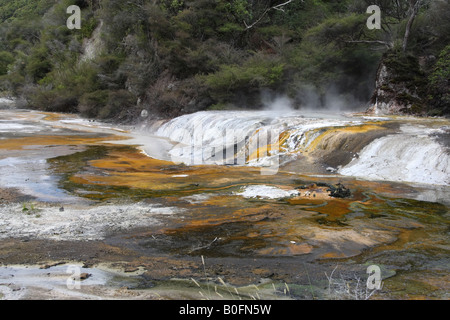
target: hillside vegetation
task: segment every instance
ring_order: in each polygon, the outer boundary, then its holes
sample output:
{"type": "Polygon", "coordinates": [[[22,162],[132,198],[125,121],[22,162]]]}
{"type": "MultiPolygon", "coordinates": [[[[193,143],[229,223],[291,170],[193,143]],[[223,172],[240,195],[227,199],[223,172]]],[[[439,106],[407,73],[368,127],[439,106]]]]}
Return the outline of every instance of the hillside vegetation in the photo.
{"type": "Polygon", "coordinates": [[[76,112],[88,117],[133,122],[145,108],[152,116],[171,117],[200,110],[214,110],[230,108],[263,108],[279,97],[288,97],[291,107],[365,109],[374,93],[377,71],[381,60],[386,58],[398,73],[395,79],[415,88],[401,93],[410,102],[402,112],[418,114],[449,115],[450,6],[448,1],[320,0],[266,0],[256,1],[234,0],[126,0],[0,0],[0,92],[4,95],[19,97],[27,107],[50,111],[76,112]],[[81,8],[81,29],[69,30],[66,25],[67,7],[74,4],[81,8]],[[368,17],[367,8],[374,3],[381,8],[381,29],[369,29],[366,24],[368,17]],[[412,10],[415,2],[420,2],[414,15],[412,10]]]}

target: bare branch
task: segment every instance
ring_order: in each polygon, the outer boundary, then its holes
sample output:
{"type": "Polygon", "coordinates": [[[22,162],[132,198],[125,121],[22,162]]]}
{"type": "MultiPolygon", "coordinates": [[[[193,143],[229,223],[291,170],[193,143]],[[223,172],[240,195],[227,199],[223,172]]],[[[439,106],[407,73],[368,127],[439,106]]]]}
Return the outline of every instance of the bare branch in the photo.
{"type": "Polygon", "coordinates": [[[283,7],[293,1],[294,0],[290,0],[286,2],[272,7],[271,9],[279,10],[280,11],[285,12],[283,7]]]}
{"type": "MultiPolygon", "coordinates": [[[[247,24],[245,20],[244,19],[244,24],[247,30],[251,28],[261,21],[266,14],[271,10],[276,10],[280,11],[285,12],[284,8],[285,6],[295,0],[289,0],[285,2],[271,7],[267,8],[262,14],[256,21],[249,25],[247,24]]],[[[301,0],[302,2],[305,0],[301,0]]]]}
{"type": "Polygon", "coordinates": [[[269,7],[268,9],[266,9],[262,15],[253,23],[251,25],[247,25],[247,24],[244,19],[244,23],[245,25],[247,30],[251,28],[255,25],[260,21],[262,20],[262,19],[270,9],[269,7]]]}
{"type": "Polygon", "coordinates": [[[393,46],[393,44],[385,41],[377,40],[348,40],[350,41],[345,41],[345,43],[360,43],[373,44],[377,44],[384,45],[388,48],[392,48],[393,46]]]}
{"type": "Polygon", "coordinates": [[[423,2],[422,0],[410,0],[410,16],[407,23],[402,47],[403,52],[406,52],[408,41],[410,34],[412,26],[421,6],[422,6],[423,2]]]}

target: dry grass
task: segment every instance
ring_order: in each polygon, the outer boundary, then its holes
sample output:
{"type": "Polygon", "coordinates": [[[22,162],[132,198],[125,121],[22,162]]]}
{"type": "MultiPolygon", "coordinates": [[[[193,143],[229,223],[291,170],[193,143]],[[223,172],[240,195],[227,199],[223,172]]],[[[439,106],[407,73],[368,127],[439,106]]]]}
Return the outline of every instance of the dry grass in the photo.
{"type": "Polygon", "coordinates": [[[355,275],[350,279],[346,278],[340,273],[338,277],[334,276],[338,266],[336,266],[328,277],[326,271],[325,274],[328,280],[327,298],[331,299],[340,300],[368,300],[378,291],[382,289],[382,285],[379,289],[376,288],[372,290],[368,289],[367,285],[359,276],[355,275]]]}

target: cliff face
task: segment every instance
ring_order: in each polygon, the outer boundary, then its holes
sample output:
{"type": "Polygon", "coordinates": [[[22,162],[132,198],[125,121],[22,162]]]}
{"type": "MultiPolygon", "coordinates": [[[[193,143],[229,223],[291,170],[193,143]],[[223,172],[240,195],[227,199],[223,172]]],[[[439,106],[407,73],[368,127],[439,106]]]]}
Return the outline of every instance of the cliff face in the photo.
{"type": "Polygon", "coordinates": [[[426,102],[424,98],[426,95],[427,85],[425,72],[423,71],[418,59],[412,56],[407,56],[392,52],[388,52],[383,56],[378,69],[376,79],[376,87],[370,102],[372,106],[368,109],[368,113],[379,114],[425,114],[427,110],[426,102]]]}
{"type": "Polygon", "coordinates": [[[382,58],[376,74],[376,86],[370,101],[370,106],[367,112],[371,114],[409,115],[430,116],[450,116],[450,45],[443,49],[438,57],[431,55],[416,56],[392,50],[385,53],[382,58]]]}
{"type": "Polygon", "coordinates": [[[92,61],[96,59],[105,47],[104,41],[102,40],[101,35],[103,24],[103,20],[99,19],[99,24],[93,32],[91,37],[87,39],[83,39],[82,49],[82,53],[79,60],[82,61],[92,61]]]}

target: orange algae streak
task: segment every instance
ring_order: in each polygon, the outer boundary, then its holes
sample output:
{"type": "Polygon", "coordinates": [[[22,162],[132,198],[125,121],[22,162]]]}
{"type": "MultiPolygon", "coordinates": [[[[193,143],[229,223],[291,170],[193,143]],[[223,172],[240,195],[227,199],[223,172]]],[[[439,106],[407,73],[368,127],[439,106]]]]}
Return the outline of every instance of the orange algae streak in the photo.
{"type": "Polygon", "coordinates": [[[327,205],[319,207],[311,208],[312,209],[305,208],[305,210],[315,211],[316,212],[328,215],[330,217],[341,217],[353,211],[349,210],[349,206],[351,202],[349,201],[336,200],[332,200],[327,202],[327,205]]]}
{"type": "Polygon", "coordinates": [[[262,145],[258,148],[251,154],[250,154],[246,160],[247,161],[252,161],[257,160],[263,157],[271,156],[276,152],[278,152],[283,143],[289,138],[289,134],[286,132],[282,132],[284,133],[281,133],[278,139],[279,140],[274,143],[273,143],[262,145]]]}
{"type": "Polygon", "coordinates": [[[111,151],[105,158],[89,161],[88,164],[91,168],[98,169],[93,173],[79,173],[71,178],[71,182],[87,184],[96,184],[144,189],[162,191],[160,190],[175,191],[190,190],[195,189],[196,192],[219,191],[241,184],[244,179],[252,179],[252,177],[259,177],[259,172],[253,169],[245,167],[237,168],[229,168],[221,166],[191,166],[177,165],[172,162],[150,158],[139,152],[137,149],[132,148],[126,151],[111,151]]]}
{"type": "Polygon", "coordinates": [[[312,246],[306,243],[303,243],[299,244],[290,244],[283,247],[284,246],[277,246],[264,248],[257,251],[258,254],[263,255],[285,255],[292,256],[308,254],[312,252],[313,248],[312,246]]]}
{"type": "Polygon", "coordinates": [[[319,128],[309,131],[305,133],[306,141],[307,141],[306,146],[302,146],[296,151],[301,152],[305,152],[307,153],[312,152],[318,149],[330,150],[336,147],[344,139],[350,135],[365,133],[372,131],[383,130],[387,130],[381,125],[384,123],[365,123],[367,124],[341,127],[319,128]],[[315,136],[318,134],[317,138],[315,136]],[[323,131],[323,133],[319,132],[323,131]]]}
{"type": "MultiPolygon", "coordinates": [[[[252,207],[238,210],[235,211],[231,210],[219,215],[213,215],[207,216],[199,215],[199,217],[191,220],[182,228],[184,229],[196,228],[198,227],[205,226],[218,225],[226,223],[237,222],[257,222],[266,218],[267,216],[267,212],[271,211],[272,207],[268,205],[257,208],[252,207]]],[[[223,202],[233,203],[232,199],[228,196],[215,197],[217,198],[222,198],[223,202]]],[[[220,206],[221,202],[214,202],[220,206]]],[[[236,203],[233,205],[237,205],[236,203]]]]}
{"type": "Polygon", "coordinates": [[[328,252],[330,253],[326,253],[320,256],[320,258],[325,259],[333,259],[346,258],[346,255],[344,253],[340,252],[328,252]]]}
{"type": "Polygon", "coordinates": [[[97,168],[107,169],[112,171],[127,172],[134,172],[138,171],[147,172],[152,172],[157,171],[157,167],[166,165],[173,165],[173,163],[166,161],[154,159],[146,156],[134,150],[128,152],[114,151],[109,153],[108,158],[93,160],[89,162],[90,165],[97,168]]]}
{"type": "Polygon", "coordinates": [[[365,133],[370,131],[379,130],[384,130],[386,129],[379,125],[369,124],[363,124],[365,125],[351,126],[328,129],[328,130],[312,141],[308,148],[305,150],[310,152],[320,147],[323,149],[329,149],[329,147],[322,147],[322,145],[326,145],[332,142],[338,143],[340,139],[338,139],[341,135],[356,134],[365,133]]]}
{"type": "Polygon", "coordinates": [[[39,112],[45,116],[43,120],[50,121],[57,121],[68,118],[75,118],[75,117],[70,115],[57,113],[45,112],[39,112]]]}
{"type": "Polygon", "coordinates": [[[8,139],[2,140],[0,145],[0,149],[11,150],[19,150],[25,147],[30,146],[39,146],[62,145],[97,145],[102,143],[102,141],[109,140],[121,140],[125,138],[120,136],[100,137],[86,137],[66,135],[64,136],[37,136],[18,138],[8,139]]]}

